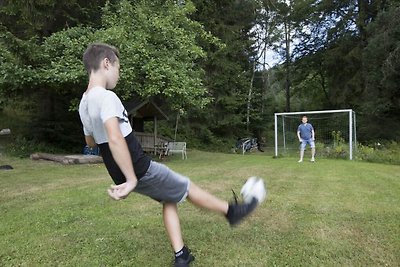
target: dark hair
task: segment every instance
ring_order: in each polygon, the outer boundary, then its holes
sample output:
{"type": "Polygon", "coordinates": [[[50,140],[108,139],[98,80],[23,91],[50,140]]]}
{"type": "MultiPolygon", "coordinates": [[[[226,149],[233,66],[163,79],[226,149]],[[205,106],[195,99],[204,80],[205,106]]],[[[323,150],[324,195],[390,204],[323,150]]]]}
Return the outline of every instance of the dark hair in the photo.
{"type": "Polygon", "coordinates": [[[93,71],[94,71],[98,70],[100,66],[100,62],[105,58],[108,58],[112,64],[119,58],[119,52],[117,48],[113,46],[107,44],[101,43],[93,43],[88,46],[83,55],[83,61],[85,68],[89,75],[93,71]]]}

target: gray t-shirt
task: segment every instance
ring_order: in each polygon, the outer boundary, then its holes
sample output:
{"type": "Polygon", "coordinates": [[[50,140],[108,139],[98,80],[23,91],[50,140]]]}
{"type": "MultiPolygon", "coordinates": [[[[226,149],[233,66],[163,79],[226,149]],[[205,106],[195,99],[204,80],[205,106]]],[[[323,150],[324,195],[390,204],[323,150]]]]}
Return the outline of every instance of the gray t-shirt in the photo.
{"type": "Polygon", "coordinates": [[[94,87],[87,93],[83,94],[79,107],[79,112],[83,127],[84,134],[92,136],[97,144],[108,143],[108,139],[104,123],[109,119],[113,117],[118,117],[120,129],[124,137],[128,136],[132,131],[132,129],[128,119],[128,115],[118,96],[113,92],[102,87],[94,87]]]}
{"type": "Polygon", "coordinates": [[[118,96],[113,92],[101,87],[94,87],[87,93],[83,94],[79,108],[79,112],[83,127],[84,134],[87,135],[93,136],[100,149],[100,151],[107,169],[110,175],[116,184],[120,184],[126,181],[124,175],[115,161],[108,144],[108,138],[104,123],[109,119],[116,116],[119,120],[119,126],[122,133],[125,138],[129,150],[136,175],[138,179],[144,176],[149,167],[151,160],[143,151],[141,146],[134,134],[128,119],[128,115],[118,96]]]}

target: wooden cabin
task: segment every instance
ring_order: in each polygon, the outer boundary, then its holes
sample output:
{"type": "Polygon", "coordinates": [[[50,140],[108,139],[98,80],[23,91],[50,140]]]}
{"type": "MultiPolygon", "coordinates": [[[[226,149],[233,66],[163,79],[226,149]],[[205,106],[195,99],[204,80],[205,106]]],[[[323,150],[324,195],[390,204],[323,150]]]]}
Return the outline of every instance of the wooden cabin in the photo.
{"type": "Polygon", "coordinates": [[[131,124],[136,136],[141,144],[144,151],[150,153],[159,154],[163,148],[165,143],[171,140],[158,134],[157,129],[157,125],[158,121],[163,120],[168,120],[168,118],[162,111],[153,101],[149,99],[144,101],[137,98],[136,99],[128,102],[125,102],[124,105],[128,113],[131,124]],[[146,121],[153,121],[154,126],[153,133],[148,133],[144,132],[144,125],[146,121]]]}

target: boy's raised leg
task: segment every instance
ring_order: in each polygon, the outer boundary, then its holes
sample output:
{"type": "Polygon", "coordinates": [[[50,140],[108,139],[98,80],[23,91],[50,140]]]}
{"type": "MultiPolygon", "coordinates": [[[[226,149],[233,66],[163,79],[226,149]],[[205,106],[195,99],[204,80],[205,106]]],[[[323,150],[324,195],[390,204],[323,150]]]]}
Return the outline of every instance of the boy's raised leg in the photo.
{"type": "Polygon", "coordinates": [[[206,191],[195,185],[192,181],[189,188],[188,196],[188,200],[197,206],[203,208],[220,213],[224,215],[226,215],[228,211],[229,204],[225,201],[222,200],[218,198],[206,191]]]}
{"type": "Polygon", "coordinates": [[[238,224],[255,209],[258,203],[255,198],[251,203],[242,203],[240,204],[235,202],[230,204],[228,202],[221,200],[213,195],[202,189],[193,183],[191,183],[189,190],[188,199],[194,204],[199,207],[204,208],[213,211],[218,212],[224,215],[232,227],[233,226],[238,224]]]}

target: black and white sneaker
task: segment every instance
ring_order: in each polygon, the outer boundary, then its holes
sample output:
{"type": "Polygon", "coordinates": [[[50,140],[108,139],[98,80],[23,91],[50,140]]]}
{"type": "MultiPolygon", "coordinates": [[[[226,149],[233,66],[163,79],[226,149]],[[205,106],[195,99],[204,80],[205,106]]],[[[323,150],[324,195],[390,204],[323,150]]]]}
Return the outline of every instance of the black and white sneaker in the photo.
{"type": "Polygon", "coordinates": [[[229,205],[228,213],[227,213],[226,217],[231,226],[233,226],[237,225],[246,217],[257,207],[258,203],[257,199],[254,196],[250,203],[238,203],[236,197],[235,198],[235,203],[229,205]]]}
{"type": "Polygon", "coordinates": [[[174,263],[174,267],[189,267],[190,262],[191,262],[195,260],[195,258],[191,253],[189,249],[189,254],[187,258],[180,257],[176,258],[175,259],[174,263]]]}

